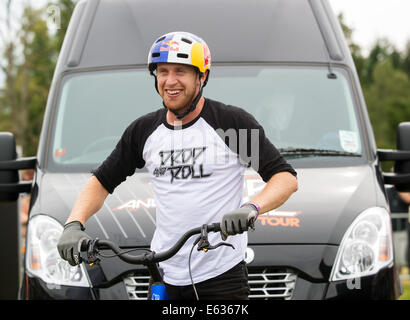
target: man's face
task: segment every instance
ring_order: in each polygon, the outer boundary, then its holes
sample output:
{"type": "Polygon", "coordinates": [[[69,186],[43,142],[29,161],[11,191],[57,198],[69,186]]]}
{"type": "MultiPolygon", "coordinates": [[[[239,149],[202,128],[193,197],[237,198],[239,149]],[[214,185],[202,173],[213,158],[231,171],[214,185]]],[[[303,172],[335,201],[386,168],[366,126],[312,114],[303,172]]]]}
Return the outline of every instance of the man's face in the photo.
{"type": "Polygon", "coordinates": [[[198,93],[200,84],[199,78],[195,69],[188,65],[169,63],[158,63],[157,68],[157,78],[158,90],[165,104],[168,108],[180,113],[189,106],[198,93]]]}

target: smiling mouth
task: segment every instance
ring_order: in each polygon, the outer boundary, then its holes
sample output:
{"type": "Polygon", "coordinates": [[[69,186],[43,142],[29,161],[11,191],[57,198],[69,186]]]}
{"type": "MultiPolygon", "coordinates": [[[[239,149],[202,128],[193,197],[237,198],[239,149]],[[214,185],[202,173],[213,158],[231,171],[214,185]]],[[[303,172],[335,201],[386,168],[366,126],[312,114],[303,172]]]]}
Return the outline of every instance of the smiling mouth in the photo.
{"type": "Polygon", "coordinates": [[[165,90],[166,93],[168,97],[173,98],[174,98],[180,95],[182,91],[183,90],[177,89],[171,89],[173,90],[167,89],[169,90],[165,90]]]}

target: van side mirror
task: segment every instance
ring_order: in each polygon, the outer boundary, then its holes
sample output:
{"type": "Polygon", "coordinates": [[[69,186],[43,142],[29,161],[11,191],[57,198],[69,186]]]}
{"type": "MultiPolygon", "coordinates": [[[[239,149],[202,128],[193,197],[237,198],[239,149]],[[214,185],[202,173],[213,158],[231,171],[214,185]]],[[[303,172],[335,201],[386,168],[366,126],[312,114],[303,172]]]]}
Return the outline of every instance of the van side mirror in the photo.
{"type": "MultiPolygon", "coordinates": [[[[410,151],[410,122],[405,122],[399,124],[397,132],[397,149],[400,150],[410,151]]],[[[405,174],[410,175],[410,159],[407,161],[396,161],[394,171],[400,174],[405,174]]],[[[399,192],[404,191],[410,191],[410,182],[410,181],[406,184],[396,186],[396,188],[399,192]]]]}
{"type": "MultiPolygon", "coordinates": [[[[0,166],[0,201],[16,201],[18,194],[10,192],[7,192],[8,190],[7,186],[14,183],[19,182],[18,171],[4,170],[3,171],[0,166]]],[[[1,152],[0,155],[0,159],[1,163],[11,160],[15,160],[17,156],[15,142],[14,137],[11,133],[7,133],[2,132],[0,135],[0,148],[1,152]]]]}
{"type": "Polygon", "coordinates": [[[17,201],[19,193],[25,192],[30,193],[32,181],[24,182],[19,182],[18,170],[23,169],[34,169],[37,161],[35,157],[23,158],[17,159],[16,146],[14,136],[13,134],[6,132],[0,132],[0,151],[1,149],[0,158],[0,202],[4,202],[17,201]]]}
{"type": "Polygon", "coordinates": [[[384,183],[394,185],[397,191],[402,192],[410,192],[410,122],[404,122],[399,124],[397,131],[397,150],[390,150],[378,149],[378,156],[380,161],[395,161],[394,173],[383,173],[384,183]]]}
{"type": "Polygon", "coordinates": [[[17,299],[19,284],[21,283],[20,274],[21,265],[20,260],[20,222],[18,218],[18,198],[20,192],[30,192],[32,182],[19,182],[19,178],[18,169],[34,169],[36,164],[36,158],[25,158],[17,159],[15,139],[12,133],[0,132],[0,247],[1,255],[0,278],[1,287],[0,294],[0,299],[17,299]]]}

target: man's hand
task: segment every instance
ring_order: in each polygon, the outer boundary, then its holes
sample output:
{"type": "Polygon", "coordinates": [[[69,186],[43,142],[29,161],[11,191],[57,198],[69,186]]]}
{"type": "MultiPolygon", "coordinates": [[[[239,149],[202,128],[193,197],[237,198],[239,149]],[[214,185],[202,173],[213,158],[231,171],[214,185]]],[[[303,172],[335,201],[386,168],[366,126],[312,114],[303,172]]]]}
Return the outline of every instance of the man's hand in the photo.
{"type": "Polygon", "coordinates": [[[253,227],[253,225],[257,218],[258,214],[258,210],[254,206],[250,204],[246,204],[240,208],[230,212],[224,215],[221,222],[221,236],[222,240],[226,240],[229,235],[233,235],[240,234],[248,230],[249,227],[253,227]]]}
{"type": "Polygon", "coordinates": [[[62,236],[61,236],[57,245],[58,251],[62,259],[66,260],[72,267],[81,263],[80,253],[80,247],[83,240],[87,239],[91,239],[84,231],[85,229],[79,221],[72,221],[64,226],[64,230],[62,236]]]}

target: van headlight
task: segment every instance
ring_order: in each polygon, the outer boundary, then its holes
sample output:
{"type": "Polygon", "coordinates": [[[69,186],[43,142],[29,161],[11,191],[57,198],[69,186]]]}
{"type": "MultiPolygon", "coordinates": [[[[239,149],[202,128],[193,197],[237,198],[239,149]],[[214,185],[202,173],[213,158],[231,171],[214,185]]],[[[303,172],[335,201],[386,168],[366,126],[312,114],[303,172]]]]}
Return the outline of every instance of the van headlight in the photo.
{"type": "Polygon", "coordinates": [[[365,210],[355,219],[346,232],[340,245],[330,277],[330,281],[337,281],[361,277],[375,274],[383,268],[390,265],[393,261],[393,246],[391,222],[389,214],[386,209],[379,207],[374,207],[365,210]]]}
{"type": "Polygon", "coordinates": [[[58,241],[63,231],[63,226],[53,218],[45,215],[37,215],[29,220],[27,235],[27,242],[26,269],[30,274],[39,278],[48,284],[61,285],[84,287],[90,287],[88,279],[83,265],[74,266],[70,266],[68,262],[62,259],[59,254],[57,248],[58,241]]]}

